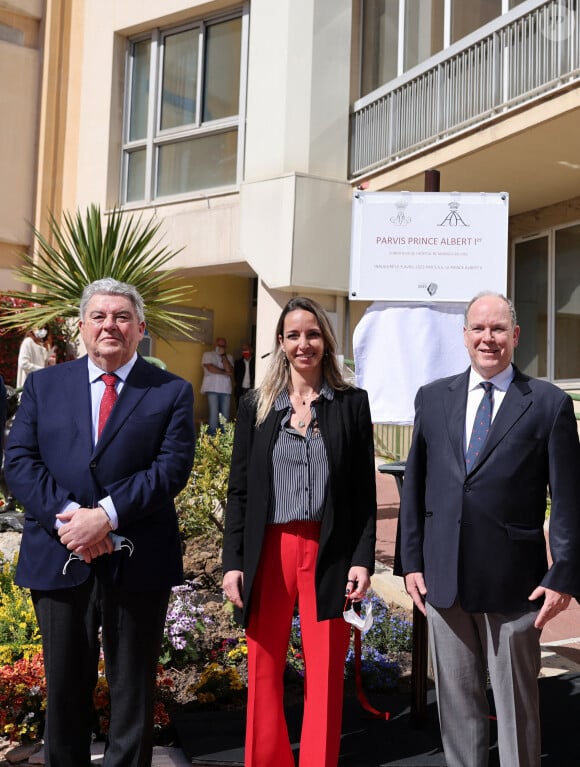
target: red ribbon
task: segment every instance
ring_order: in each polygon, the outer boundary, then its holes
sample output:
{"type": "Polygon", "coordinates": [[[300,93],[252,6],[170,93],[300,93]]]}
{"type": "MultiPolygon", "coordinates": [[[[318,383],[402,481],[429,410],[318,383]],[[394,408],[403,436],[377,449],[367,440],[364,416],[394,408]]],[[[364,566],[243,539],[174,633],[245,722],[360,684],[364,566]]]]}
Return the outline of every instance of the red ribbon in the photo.
{"type": "Polygon", "coordinates": [[[386,720],[390,720],[390,712],[386,711],[382,712],[373,707],[369,702],[364,692],[362,685],[362,677],[361,670],[362,666],[361,657],[361,632],[355,628],[354,631],[354,650],[355,682],[358,700],[364,710],[369,714],[371,718],[386,720]]]}

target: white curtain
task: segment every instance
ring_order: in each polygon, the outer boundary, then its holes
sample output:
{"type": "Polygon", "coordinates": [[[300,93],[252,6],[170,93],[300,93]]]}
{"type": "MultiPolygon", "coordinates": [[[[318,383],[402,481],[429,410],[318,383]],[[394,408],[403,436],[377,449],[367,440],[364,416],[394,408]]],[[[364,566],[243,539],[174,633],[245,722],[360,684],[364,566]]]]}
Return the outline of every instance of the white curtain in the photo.
{"type": "Polygon", "coordinates": [[[409,424],[414,421],[414,399],[419,386],[441,377],[459,373],[469,367],[469,357],[463,343],[463,315],[465,307],[464,303],[410,304],[375,302],[367,310],[354,331],[353,342],[357,385],[367,390],[369,394],[373,423],[409,424]]]}

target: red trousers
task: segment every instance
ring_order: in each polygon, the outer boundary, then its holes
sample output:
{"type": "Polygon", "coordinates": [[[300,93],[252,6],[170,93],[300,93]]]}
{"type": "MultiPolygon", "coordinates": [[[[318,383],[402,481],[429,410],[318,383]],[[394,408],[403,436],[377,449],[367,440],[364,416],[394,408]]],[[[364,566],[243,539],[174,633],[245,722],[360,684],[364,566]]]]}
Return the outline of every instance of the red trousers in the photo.
{"type": "MultiPolygon", "coordinates": [[[[247,630],[248,662],[248,698],[245,753],[245,767],[295,767],[283,707],[283,677],[294,608],[298,600],[305,667],[304,712],[300,744],[299,767],[336,767],[340,748],[345,658],[349,643],[350,627],[342,618],[316,621],[315,570],[321,524],[310,522],[294,522],[283,525],[271,525],[267,527],[260,564],[253,587],[251,612],[247,630]]],[[[336,583],[337,589],[344,589],[344,583],[336,583]]]]}

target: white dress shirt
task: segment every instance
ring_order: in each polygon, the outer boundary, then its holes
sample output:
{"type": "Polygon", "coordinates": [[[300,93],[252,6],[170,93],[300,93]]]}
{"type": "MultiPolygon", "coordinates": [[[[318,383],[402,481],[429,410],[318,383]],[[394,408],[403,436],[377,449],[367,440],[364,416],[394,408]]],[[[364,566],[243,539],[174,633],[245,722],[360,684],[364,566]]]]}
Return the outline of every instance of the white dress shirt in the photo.
{"type": "MultiPolygon", "coordinates": [[[[94,364],[91,359],[87,357],[91,400],[92,438],[94,447],[97,441],[98,425],[100,403],[106,387],[101,377],[104,371],[94,364]]],[[[128,362],[113,372],[117,376],[116,391],[119,395],[132,368],[137,358],[137,352],[128,362]]],[[[113,531],[118,528],[118,516],[111,496],[99,500],[97,505],[103,508],[109,518],[113,531]]],[[[62,512],[80,508],[80,503],[71,501],[66,504],[62,512]]],[[[63,524],[60,520],[56,520],[55,525],[57,529],[63,524]]]]}
{"type": "Polygon", "coordinates": [[[466,450],[470,439],[477,410],[484,394],[484,391],[480,384],[487,380],[493,384],[492,409],[492,423],[502,403],[508,388],[512,381],[515,374],[512,363],[508,367],[495,376],[489,379],[485,379],[471,367],[469,380],[465,422],[464,443],[464,453],[466,450]]]}

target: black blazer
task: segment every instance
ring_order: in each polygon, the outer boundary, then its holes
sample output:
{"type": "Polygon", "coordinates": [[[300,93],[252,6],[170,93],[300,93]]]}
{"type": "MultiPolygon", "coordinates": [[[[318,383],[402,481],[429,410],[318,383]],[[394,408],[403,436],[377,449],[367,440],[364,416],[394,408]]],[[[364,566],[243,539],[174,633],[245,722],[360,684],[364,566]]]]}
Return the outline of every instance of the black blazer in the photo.
{"type": "Polygon", "coordinates": [[[528,595],[539,585],[574,595],[580,594],[580,447],[572,400],[561,389],[547,382],[528,377],[515,368],[515,377],[494,420],[482,452],[469,474],[465,474],[464,433],[469,371],[422,387],[417,394],[414,433],[404,479],[400,516],[402,572],[424,572],[429,603],[437,607],[449,607],[457,597],[462,607],[469,612],[515,612],[530,609],[528,595]],[[551,494],[550,545],[554,563],[549,570],[543,528],[548,486],[551,494]]]}
{"type": "MultiPolygon", "coordinates": [[[[245,374],[245,361],[243,357],[235,360],[234,363],[234,383],[235,391],[234,391],[236,399],[239,400],[243,394],[243,390],[242,385],[245,374]]],[[[250,388],[253,389],[255,380],[255,358],[253,355],[249,360],[250,388]]]]}
{"type": "MultiPolygon", "coordinates": [[[[316,572],[318,620],[340,617],[344,606],[344,590],[350,566],[363,566],[373,573],[376,529],[376,495],[373,436],[368,397],[364,390],[351,388],[343,391],[335,391],[333,401],[322,397],[316,408],[319,426],[326,448],[329,465],[329,484],[325,502],[316,572]]],[[[237,417],[229,483],[223,550],[223,571],[240,570],[244,571],[244,610],[238,616],[243,624],[247,625],[252,595],[252,587],[259,561],[268,514],[272,501],[272,460],[273,450],[284,412],[272,410],[263,424],[255,428],[255,395],[250,393],[241,399],[237,417]]]]}

